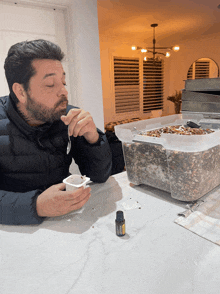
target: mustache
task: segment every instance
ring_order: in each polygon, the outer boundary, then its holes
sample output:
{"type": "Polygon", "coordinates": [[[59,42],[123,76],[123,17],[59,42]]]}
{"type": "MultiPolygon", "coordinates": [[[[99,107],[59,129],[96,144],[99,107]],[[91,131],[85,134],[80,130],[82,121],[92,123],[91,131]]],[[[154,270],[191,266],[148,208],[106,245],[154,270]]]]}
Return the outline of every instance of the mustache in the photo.
{"type": "Polygon", "coordinates": [[[66,96],[62,96],[60,100],[55,104],[55,109],[57,107],[64,102],[67,102],[68,104],[68,100],[66,96]]]}

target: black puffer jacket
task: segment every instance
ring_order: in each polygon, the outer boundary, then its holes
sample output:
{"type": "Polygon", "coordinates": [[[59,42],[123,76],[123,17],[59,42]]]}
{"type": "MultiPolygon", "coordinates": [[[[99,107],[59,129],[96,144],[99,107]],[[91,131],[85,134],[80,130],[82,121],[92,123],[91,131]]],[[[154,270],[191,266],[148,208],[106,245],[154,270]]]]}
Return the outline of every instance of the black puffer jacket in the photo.
{"type": "MultiPolygon", "coordinates": [[[[81,173],[89,177],[93,182],[105,182],[111,173],[111,152],[105,135],[99,129],[100,139],[97,144],[90,144],[82,137],[72,138],[72,148],[70,154],[66,154],[68,140],[67,127],[61,120],[51,124],[45,124],[39,127],[31,127],[20,117],[10,97],[6,96],[0,98],[0,223],[5,224],[39,224],[45,219],[38,216],[36,212],[36,199],[38,195],[53,184],[61,183],[65,177],[69,175],[69,167],[73,158],[78,165],[81,173]]],[[[68,105],[67,113],[73,107],[68,105]]]]}

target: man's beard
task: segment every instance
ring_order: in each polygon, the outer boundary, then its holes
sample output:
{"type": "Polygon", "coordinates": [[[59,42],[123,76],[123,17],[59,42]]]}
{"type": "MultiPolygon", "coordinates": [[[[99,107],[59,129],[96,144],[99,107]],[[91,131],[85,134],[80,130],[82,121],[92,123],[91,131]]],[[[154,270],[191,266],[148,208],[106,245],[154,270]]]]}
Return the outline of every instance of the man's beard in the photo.
{"type": "Polygon", "coordinates": [[[37,102],[27,93],[27,100],[26,109],[28,113],[28,117],[25,117],[26,120],[30,121],[33,119],[39,121],[43,123],[52,123],[59,120],[61,116],[66,114],[66,108],[64,108],[57,110],[57,108],[60,104],[64,102],[68,102],[67,97],[63,95],[60,100],[56,103],[52,109],[42,104],[37,102]]]}

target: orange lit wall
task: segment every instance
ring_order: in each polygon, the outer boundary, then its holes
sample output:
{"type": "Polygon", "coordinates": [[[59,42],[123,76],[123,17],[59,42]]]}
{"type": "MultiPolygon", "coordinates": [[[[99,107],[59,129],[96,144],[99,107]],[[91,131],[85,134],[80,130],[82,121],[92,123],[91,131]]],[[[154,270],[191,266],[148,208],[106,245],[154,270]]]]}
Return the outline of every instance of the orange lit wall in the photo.
{"type": "MultiPolygon", "coordinates": [[[[178,91],[183,89],[185,84],[184,81],[186,79],[188,70],[191,64],[198,59],[203,57],[212,58],[220,67],[220,57],[219,53],[220,41],[217,34],[209,36],[202,36],[192,40],[183,42],[178,44],[180,47],[180,51],[176,53],[172,52],[171,58],[165,59],[164,76],[164,106],[163,115],[167,115],[174,114],[174,104],[166,99],[170,95],[174,94],[176,90],[178,91]]],[[[123,115],[115,115],[114,110],[114,88],[113,77],[114,79],[113,70],[113,56],[130,57],[138,56],[136,52],[131,50],[129,45],[118,44],[118,45],[105,42],[101,42],[100,45],[101,62],[102,84],[103,97],[104,115],[104,119],[105,123],[126,118],[130,118],[136,116],[132,113],[127,113],[123,115]]],[[[143,118],[151,116],[149,114],[144,114],[143,118]]]]}

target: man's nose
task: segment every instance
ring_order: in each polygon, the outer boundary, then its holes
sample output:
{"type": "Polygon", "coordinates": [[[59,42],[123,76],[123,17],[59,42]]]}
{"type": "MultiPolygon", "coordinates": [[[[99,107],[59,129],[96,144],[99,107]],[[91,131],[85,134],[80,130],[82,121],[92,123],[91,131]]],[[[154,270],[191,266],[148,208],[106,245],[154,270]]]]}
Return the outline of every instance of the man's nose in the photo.
{"type": "Polygon", "coordinates": [[[68,96],[68,92],[65,86],[66,85],[62,85],[57,94],[59,98],[61,96],[66,96],[67,97],[68,96]]]}

